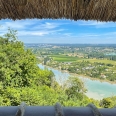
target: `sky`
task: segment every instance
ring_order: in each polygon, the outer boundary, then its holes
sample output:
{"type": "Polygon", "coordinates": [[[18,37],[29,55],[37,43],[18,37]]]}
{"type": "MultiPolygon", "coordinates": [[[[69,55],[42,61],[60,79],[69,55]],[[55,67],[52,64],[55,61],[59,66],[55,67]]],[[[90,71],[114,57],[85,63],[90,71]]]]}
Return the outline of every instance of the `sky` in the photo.
{"type": "Polygon", "coordinates": [[[18,34],[18,40],[19,40],[25,43],[58,43],[81,44],[116,44],[116,23],[112,22],[104,22],[90,21],[86,21],[80,20],[76,21],[64,19],[53,20],[51,19],[41,19],[43,20],[38,19],[34,19],[18,20],[15,21],[6,19],[4,20],[0,20],[0,36],[2,36],[6,33],[7,33],[8,28],[15,29],[13,30],[17,30],[18,34]]]}

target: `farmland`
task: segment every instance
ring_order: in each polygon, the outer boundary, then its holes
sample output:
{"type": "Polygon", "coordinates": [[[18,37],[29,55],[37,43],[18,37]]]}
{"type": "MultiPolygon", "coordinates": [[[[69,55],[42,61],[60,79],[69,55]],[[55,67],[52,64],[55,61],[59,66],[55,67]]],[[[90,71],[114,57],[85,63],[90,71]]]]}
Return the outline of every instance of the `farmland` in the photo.
{"type": "Polygon", "coordinates": [[[88,61],[92,63],[96,62],[101,63],[109,64],[116,65],[116,61],[109,60],[105,59],[79,59],[78,62],[80,62],[84,60],[84,61],[88,61]]]}
{"type": "Polygon", "coordinates": [[[64,44],[65,45],[55,44],[48,44],[46,45],[40,45],[39,47],[33,46],[32,49],[37,57],[40,63],[54,68],[58,68],[58,69],[67,71],[75,74],[87,76],[91,78],[109,81],[116,82],[116,45],[74,45],[68,44],[70,45],[64,44]]]}
{"type": "Polygon", "coordinates": [[[104,59],[94,59],[96,58],[92,59],[88,59],[75,57],[62,55],[52,55],[49,57],[53,58],[54,61],[63,62],[77,62],[88,61],[92,63],[96,62],[101,63],[109,64],[116,65],[116,61],[104,59]]]}
{"type": "Polygon", "coordinates": [[[63,62],[73,62],[81,59],[78,59],[80,58],[68,56],[62,55],[52,55],[49,57],[53,58],[54,61],[63,62]]]}

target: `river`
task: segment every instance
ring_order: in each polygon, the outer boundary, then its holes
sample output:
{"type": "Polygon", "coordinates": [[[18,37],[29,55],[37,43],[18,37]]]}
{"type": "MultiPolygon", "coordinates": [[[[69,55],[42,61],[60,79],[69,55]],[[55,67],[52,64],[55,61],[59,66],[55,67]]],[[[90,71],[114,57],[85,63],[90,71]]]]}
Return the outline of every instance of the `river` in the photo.
{"type": "MultiPolygon", "coordinates": [[[[91,80],[91,79],[80,76],[77,77],[79,78],[84,82],[85,86],[87,89],[88,90],[86,94],[89,98],[94,98],[92,99],[100,100],[106,97],[116,96],[116,84],[111,84],[107,82],[101,82],[98,80],[91,80]]],[[[72,76],[70,74],[65,72],[61,71],[48,67],[47,68],[48,70],[52,70],[55,75],[55,78],[57,82],[62,84],[66,79],[68,79],[69,76],[72,76]]],[[[41,64],[37,65],[42,69],[44,69],[47,67],[45,66],[41,64]]]]}

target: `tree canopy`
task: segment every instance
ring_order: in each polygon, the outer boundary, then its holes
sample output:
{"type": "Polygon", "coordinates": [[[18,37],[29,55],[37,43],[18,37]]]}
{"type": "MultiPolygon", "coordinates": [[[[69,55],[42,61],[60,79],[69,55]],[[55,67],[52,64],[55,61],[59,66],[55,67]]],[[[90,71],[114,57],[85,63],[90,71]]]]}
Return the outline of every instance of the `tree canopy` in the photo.
{"type": "Polygon", "coordinates": [[[23,43],[19,41],[17,41],[16,31],[9,29],[7,34],[4,35],[4,37],[0,37],[0,72],[0,80],[2,83],[4,88],[9,86],[12,87],[19,87],[32,86],[34,84],[46,84],[50,86],[51,78],[53,76],[50,71],[46,71],[40,70],[38,66],[37,65],[36,58],[29,49],[25,50],[23,43]],[[39,80],[41,81],[36,81],[39,80]]]}
{"type": "MultiPolygon", "coordinates": [[[[9,29],[8,28],[8,32],[5,35],[0,37],[0,106],[8,106],[13,105],[11,106],[19,105],[21,101],[25,101],[28,105],[52,105],[58,102],[65,106],[81,106],[86,105],[92,101],[95,105],[99,106],[99,102],[92,99],[90,99],[86,96],[84,94],[86,90],[83,83],[76,77],[70,77],[66,84],[67,88],[63,89],[60,84],[59,84],[55,81],[53,72],[48,70],[43,70],[38,67],[35,55],[33,54],[31,50],[25,48],[23,43],[17,40],[17,31],[9,29]]],[[[101,101],[103,107],[110,107],[114,105],[110,105],[111,102],[107,101],[109,100],[103,99],[105,100],[101,101]],[[109,103],[107,106],[107,102],[109,103]]]]}

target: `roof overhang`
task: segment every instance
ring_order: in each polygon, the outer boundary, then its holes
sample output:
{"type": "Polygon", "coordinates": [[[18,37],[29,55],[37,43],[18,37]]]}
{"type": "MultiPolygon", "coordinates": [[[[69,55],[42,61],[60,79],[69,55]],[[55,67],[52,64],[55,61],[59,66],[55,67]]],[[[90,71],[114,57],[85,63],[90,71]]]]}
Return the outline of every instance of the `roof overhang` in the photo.
{"type": "Polygon", "coordinates": [[[28,18],[30,19],[34,18],[43,19],[62,19],[81,20],[89,20],[108,21],[116,21],[116,0],[0,0],[0,19],[14,19],[12,20],[20,19],[24,19],[28,18]]]}

